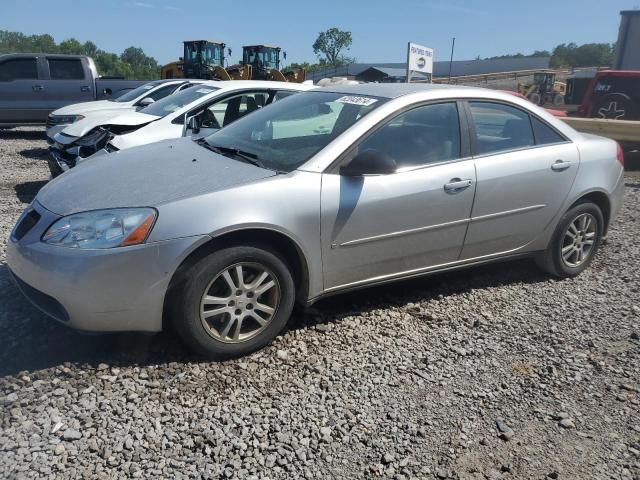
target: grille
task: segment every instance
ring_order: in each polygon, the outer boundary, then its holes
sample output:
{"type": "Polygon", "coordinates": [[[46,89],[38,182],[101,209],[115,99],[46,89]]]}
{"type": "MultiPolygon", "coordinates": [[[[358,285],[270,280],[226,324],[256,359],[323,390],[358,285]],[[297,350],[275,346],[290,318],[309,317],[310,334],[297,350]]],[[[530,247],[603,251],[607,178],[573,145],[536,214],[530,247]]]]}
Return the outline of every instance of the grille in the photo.
{"type": "Polygon", "coordinates": [[[36,224],[40,220],[41,216],[39,213],[32,209],[30,209],[19,221],[14,230],[13,235],[16,240],[21,240],[36,224]]]}

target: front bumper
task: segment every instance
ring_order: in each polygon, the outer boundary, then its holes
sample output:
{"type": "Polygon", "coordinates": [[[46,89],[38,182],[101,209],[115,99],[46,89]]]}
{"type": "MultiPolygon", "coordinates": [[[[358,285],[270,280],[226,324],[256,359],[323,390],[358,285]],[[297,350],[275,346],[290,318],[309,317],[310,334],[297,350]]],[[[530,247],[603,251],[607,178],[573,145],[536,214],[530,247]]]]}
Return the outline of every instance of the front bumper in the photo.
{"type": "Polygon", "coordinates": [[[52,177],[56,177],[61,174],[73,167],[76,163],[76,159],[71,159],[64,156],[62,152],[54,147],[49,147],[49,155],[47,159],[48,164],[50,172],[52,177]]]}
{"type": "Polygon", "coordinates": [[[52,124],[48,119],[46,133],[47,137],[47,143],[52,146],[55,142],[54,136],[59,133],[63,131],[70,124],[52,124]]]}
{"type": "Polygon", "coordinates": [[[48,315],[69,326],[81,330],[97,332],[118,331],[133,331],[156,332],[161,330],[164,297],[173,274],[187,255],[200,245],[208,240],[208,236],[189,237],[128,247],[109,249],[84,250],[49,245],[40,241],[41,234],[59,217],[34,202],[34,207],[41,216],[38,222],[18,241],[13,234],[7,244],[7,263],[20,288],[28,299],[48,315]]]}

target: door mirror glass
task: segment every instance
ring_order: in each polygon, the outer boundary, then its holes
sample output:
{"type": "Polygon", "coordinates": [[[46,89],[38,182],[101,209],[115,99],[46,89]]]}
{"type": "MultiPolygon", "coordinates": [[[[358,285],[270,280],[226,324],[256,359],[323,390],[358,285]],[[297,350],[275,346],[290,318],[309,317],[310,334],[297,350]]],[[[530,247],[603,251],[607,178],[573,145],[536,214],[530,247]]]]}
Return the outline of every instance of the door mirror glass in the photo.
{"type": "Polygon", "coordinates": [[[346,165],[340,168],[340,174],[346,176],[379,175],[396,173],[397,167],[396,161],[390,156],[380,151],[372,149],[367,149],[357,155],[346,165]]]}

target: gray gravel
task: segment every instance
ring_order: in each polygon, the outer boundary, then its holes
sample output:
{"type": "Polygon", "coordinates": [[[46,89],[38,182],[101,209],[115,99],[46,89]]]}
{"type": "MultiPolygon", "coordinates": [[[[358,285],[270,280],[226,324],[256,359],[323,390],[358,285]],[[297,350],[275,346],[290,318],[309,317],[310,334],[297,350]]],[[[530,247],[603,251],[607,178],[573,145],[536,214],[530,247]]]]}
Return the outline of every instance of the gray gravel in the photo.
{"type": "MultiPolygon", "coordinates": [[[[639,222],[640,182],[637,176],[628,176],[624,210],[591,269],[575,280],[555,281],[539,273],[529,262],[494,265],[336,297],[297,314],[290,329],[265,350],[238,360],[211,364],[189,354],[172,334],[149,336],[130,334],[85,336],[53,323],[29,305],[10,282],[4,260],[4,239],[0,250],[0,478],[269,478],[610,479],[640,479],[640,418],[638,393],[640,374],[640,227],[639,222]]],[[[0,235],[5,239],[21,210],[48,177],[43,138],[38,130],[0,132],[0,235]]]]}

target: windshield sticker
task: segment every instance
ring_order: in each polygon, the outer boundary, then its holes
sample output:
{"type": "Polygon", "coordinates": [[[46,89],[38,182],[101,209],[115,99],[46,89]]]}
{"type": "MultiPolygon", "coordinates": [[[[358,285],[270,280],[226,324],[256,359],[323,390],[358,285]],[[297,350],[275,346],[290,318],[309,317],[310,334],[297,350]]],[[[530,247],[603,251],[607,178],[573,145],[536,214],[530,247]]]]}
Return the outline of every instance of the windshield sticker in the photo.
{"type": "Polygon", "coordinates": [[[200,89],[196,90],[196,94],[197,93],[207,94],[213,92],[214,90],[202,88],[203,89],[200,89]]]}
{"type": "Polygon", "coordinates": [[[144,90],[148,90],[153,88],[155,86],[153,85],[145,85],[142,87],[144,90]]]}
{"type": "Polygon", "coordinates": [[[377,99],[368,97],[356,96],[344,96],[336,100],[337,103],[351,104],[363,106],[369,106],[373,104],[378,101],[377,99]]]}

